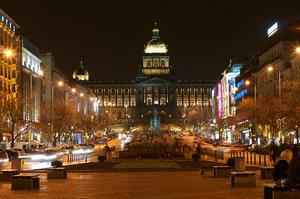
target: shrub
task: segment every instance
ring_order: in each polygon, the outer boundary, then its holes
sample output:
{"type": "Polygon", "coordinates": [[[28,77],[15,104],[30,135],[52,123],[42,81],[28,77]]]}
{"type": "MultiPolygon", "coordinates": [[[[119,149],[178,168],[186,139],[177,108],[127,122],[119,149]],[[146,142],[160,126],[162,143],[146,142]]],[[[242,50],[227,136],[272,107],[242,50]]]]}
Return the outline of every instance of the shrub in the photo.
{"type": "Polygon", "coordinates": [[[192,158],[195,162],[199,160],[200,156],[199,153],[193,153],[192,156],[192,158]]]}
{"type": "Polygon", "coordinates": [[[56,167],[61,167],[63,165],[61,161],[56,160],[52,162],[51,161],[51,166],[56,167]]]}
{"type": "Polygon", "coordinates": [[[106,159],[107,158],[103,155],[99,155],[98,158],[98,159],[100,162],[104,162],[106,159]]]}

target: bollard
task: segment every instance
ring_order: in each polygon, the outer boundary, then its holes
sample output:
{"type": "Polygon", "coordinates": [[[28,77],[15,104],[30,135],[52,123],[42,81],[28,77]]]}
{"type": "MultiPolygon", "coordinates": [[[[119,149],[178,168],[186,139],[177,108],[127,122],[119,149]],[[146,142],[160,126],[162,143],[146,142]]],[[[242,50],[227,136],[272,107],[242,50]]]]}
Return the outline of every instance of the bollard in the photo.
{"type": "Polygon", "coordinates": [[[254,151],[254,165],[256,165],[256,153],[254,151]]]}
{"type": "Polygon", "coordinates": [[[246,162],[249,163],[248,157],[249,153],[250,152],[246,151],[246,162]]]}
{"type": "Polygon", "coordinates": [[[266,154],[264,152],[264,166],[267,166],[266,161],[266,154]]]}
{"type": "Polygon", "coordinates": [[[215,149],[215,160],[217,163],[217,151],[215,149]]]}
{"type": "Polygon", "coordinates": [[[250,164],[252,164],[252,152],[250,152],[250,164]]]}
{"type": "Polygon", "coordinates": [[[261,154],[259,152],[259,163],[257,164],[261,165],[261,154]]]}

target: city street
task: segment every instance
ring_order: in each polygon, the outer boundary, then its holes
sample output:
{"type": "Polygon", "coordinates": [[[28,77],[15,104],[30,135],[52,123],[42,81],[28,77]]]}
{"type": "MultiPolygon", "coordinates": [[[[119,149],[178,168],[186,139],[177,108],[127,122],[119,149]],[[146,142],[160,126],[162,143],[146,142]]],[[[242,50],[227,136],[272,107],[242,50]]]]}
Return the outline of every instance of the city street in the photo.
{"type": "Polygon", "coordinates": [[[29,198],[54,199],[97,199],[101,198],[118,199],[175,199],[198,198],[233,199],[261,199],[263,196],[263,184],[271,181],[262,181],[257,177],[257,188],[231,188],[229,179],[218,179],[210,177],[201,177],[199,172],[112,172],[101,172],[97,173],[69,173],[67,180],[47,180],[45,174],[41,174],[41,187],[39,191],[10,191],[10,183],[0,183],[0,198],[11,199],[25,199],[29,198]]]}

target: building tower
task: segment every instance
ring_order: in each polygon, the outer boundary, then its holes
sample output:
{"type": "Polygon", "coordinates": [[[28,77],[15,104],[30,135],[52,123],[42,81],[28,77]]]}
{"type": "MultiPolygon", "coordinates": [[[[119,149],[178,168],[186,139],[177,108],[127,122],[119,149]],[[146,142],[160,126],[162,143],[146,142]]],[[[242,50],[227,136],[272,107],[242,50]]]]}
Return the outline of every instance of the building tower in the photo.
{"type": "Polygon", "coordinates": [[[142,71],[143,75],[148,76],[160,76],[167,75],[170,73],[170,69],[168,52],[167,45],[160,39],[159,30],[156,22],[152,31],[152,38],[147,44],[145,47],[144,51],[143,60],[143,64],[142,71]]]}
{"type": "Polygon", "coordinates": [[[80,65],[78,69],[77,69],[73,72],[73,76],[72,76],[74,80],[81,81],[88,81],[89,79],[89,74],[87,70],[85,68],[84,70],[82,59],[80,62],[80,65]]]}

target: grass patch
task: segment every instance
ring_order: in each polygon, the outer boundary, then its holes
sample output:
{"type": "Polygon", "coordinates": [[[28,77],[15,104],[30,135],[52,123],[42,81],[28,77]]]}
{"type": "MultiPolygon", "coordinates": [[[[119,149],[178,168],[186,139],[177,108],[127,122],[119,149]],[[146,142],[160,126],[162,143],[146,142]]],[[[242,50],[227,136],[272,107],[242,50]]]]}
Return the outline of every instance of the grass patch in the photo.
{"type": "Polygon", "coordinates": [[[181,166],[173,162],[148,162],[150,163],[144,162],[122,162],[118,164],[113,166],[114,169],[176,169],[181,168],[181,166]]]}

